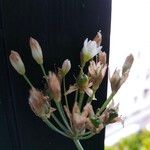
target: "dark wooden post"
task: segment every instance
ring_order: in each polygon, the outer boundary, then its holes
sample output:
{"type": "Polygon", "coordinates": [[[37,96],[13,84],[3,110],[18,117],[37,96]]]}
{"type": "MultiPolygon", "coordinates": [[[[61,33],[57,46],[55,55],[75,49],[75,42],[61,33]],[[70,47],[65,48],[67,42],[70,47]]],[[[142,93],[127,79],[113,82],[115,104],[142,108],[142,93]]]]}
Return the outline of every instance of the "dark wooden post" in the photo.
{"type": "MultiPolygon", "coordinates": [[[[45,66],[50,70],[54,69],[54,62],[58,67],[62,63],[64,59],[69,58],[72,63],[73,72],[77,72],[79,61],[79,55],[83,42],[86,37],[93,38],[98,30],[102,30],[103,38],[103,50],[109,54],[110,19],[111,13],[111,0],[12,0],[14,1],[6,0],[0,0],[0,70],[0,90],[1,88],[0,97],[0,149],[7,150],[47,150],[52,149],[61,150],[59,149],[71,150],[75,149],[73,142],[49,130],[43,122],[33,114],[28,105],[28,86],[25,82],[12,68],[9,63],[8,58],[10,50],[17,50],[21,55],[26,66],[27,74],[36,86],[40,88],[40,83],[35,82],[42,79],[42,74],[38,73],[40,70],[31,57],[28,41],[30,36],[32,36],[37,39],[43,48],[45,61],[46,61],[45,66]]],[[[87,141],[82,142],[86,150],[104,150],[104,129],[100,134],[87,141]]],[[[95,102],[95,106],[100,105],[106,97],[107,83],[106,78],[102,85],[101,90],[97,94],[98,101],[95,102]]],[[[69,84],[73,83],[68,81],[69,84]]]]}

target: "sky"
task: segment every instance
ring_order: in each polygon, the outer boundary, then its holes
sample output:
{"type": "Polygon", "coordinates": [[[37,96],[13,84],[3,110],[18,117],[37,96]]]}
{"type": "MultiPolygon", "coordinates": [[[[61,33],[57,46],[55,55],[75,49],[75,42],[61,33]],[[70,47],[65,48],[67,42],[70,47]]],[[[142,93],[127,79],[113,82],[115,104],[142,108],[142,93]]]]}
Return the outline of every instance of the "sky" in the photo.
{"type": "MultiPolygon", "coordinates": [[[[132,53],[135,60],[128,79],[127,81],[121,88],[117,94],[114,99],[116,104],[119,103],[120,109],[119,113],[126,118],[125,121],[125,125],[124,129],[120,124],[114,124],[107,127],[106,132],[106,136],[105,145],[111,145],[118,141],[121,138],[131,134],[132,133],[137,132],[141,128],[146,127],[150,124],[150,120],[146,119],[150,114],[150,57],[150,0],[112,0],[112,15],[111,32],[110,53],[109,66],[110,74],[112,74],[115,68],[121,69],[121,68],[126,57],[127,56],[132,53]]],[[[111,93],[110,88],[108,88],[108,93],[111,93]]]]}

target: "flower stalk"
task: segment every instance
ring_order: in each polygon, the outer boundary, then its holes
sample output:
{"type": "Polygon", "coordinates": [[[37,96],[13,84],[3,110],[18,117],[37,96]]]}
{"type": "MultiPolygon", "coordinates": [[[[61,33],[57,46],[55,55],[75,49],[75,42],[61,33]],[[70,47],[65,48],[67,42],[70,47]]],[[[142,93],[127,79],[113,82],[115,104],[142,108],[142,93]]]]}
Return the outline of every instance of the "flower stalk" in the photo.
{"type": "Polygon", "coordinates": [[[116,92],[112,92],[108,98],[104,103],[101,108],[97,111],[97,115],[99,116],[105,109],[110,102],[113,98],[115,96],[116,92]]]}
{"type": "Polygon", "coordinates": [[[44,118],[42,118],[43,122],[45,122],[47,125],[49,127],[53,130],[64,136],[68,138],[71,138],[69,136],[54,126],[48,119],[44,118]]]}
{"type": "Polygon", "coordinates": [[[26,75],[24,74],[23,76],[24,78],[31,88],[34,86],[32,84],[26,75]]]}
{"type": "Polygon", "coordinates": [[[80,150],[84,150],[79,140],[77,139],[73,139],[73,140],[75,144],[77,149],[80,150]]]}

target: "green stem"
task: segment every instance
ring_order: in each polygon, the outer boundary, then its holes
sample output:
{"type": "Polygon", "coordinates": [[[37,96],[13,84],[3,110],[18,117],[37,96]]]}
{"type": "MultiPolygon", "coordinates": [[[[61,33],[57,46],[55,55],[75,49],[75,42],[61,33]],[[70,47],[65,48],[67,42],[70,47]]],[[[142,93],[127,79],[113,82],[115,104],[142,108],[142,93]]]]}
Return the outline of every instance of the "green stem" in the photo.
{"type": "Polygon", "coordinates": [[[64,125],[58,120],[54,113],[51,114],[52,117],[61,129],[65,130],[63,131],[67,133],[68,131],[64,125]]]}
{"type": "Polygon", "coordinates": [[[96,134],[92,133],[91,134],[78,138],[81,140],[85,140],[90,138],[94,136],[96,134]]]}
{"type": "Polygon", "coordinates": [[[75,102],[77,102],[78,96],[78,89],[75,93],[75,102]]]}
{"type": "Polygon", "coordinates": [[[59,133],[64,136],[69,138],[70,137],[63,132],[55,127],[47,118],[43,118],[43,120],[47,125],[49,127],[53,130],[59,133]]]}
{"type": "Polygon", "coordinates": [[[48,83],[47,77],[43,64],[40,65],[41,68],[45,78],[48,83]]]}
{"type": "Polygon", "coordinates": [[[64,122],[66,126],[70,131],[72,134],[72,131],[67,121],[67,119],[65,115],[64,110],[63,110],[61,102],[56,102],[55,100],[55,103],[62,118],[62,119],[64,122]]]}
{"type": "Polygon", "coordinates": [[[78,138],[79,137],[85,136],[92,133],[91,132],[91,131],[89,131],[82,134],[79,134],[78,138]]]}
{"type": "Polygon", "coordinates": [[[23,76],[24,78],[30,86],[32,89],[33,85],[32,84],[25,74],[23,76]]]}
{"type": "Polygon", "coordinates": [[[112,92],[108,98],[104,103],[102,106],[96,114],[99,115],[103,112],[109,103],[112,99],[116,93],[117,92],[112,92]]]}
{"type": "MultiPolygon", "coordinates": [[[[65,93],[66,93],[66,87],[65,80],[65,76],[63,79],[63,84],[64,94],[66,106],[69,111],[70,109],[69,108],[67,96],[65,93]]],[[[72,127],[72,123],[70,119],[69,119],[71,127],[72,127]]]]}
{"type": "Polygon", "coordinates": [[[74,142],[78,150],[84,150],[79,140],[75,139],[73,139],[74,142]]]}
{"type": "Polygon", "coordinates": [[[79,109],[81,110],[84,97],[84,92],[80,92],[79,99],[79,109]]]}

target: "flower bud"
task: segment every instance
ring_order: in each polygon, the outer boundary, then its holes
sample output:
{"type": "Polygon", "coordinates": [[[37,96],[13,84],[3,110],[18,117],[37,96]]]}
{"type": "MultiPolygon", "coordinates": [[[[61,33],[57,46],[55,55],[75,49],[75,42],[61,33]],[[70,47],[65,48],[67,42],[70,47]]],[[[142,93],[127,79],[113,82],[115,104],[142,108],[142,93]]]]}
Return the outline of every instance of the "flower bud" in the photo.
{"type": "Polygon", "coordinates": [[[48,79],[48,85],[52,96],[54,100],[59,101],[61,101],[61,88],[60,83],[58,79],[58,78],[55,73],[51,72],[49,72],[48,79]]]}
{"type": "Polygon", "coordinates": [[[101,64],[105,65],[107,60],[107,56],[105,52],[100,51],[99,56],[99,60],[101,64]]]}
{"type": "Polygon", "coordinates": [[[71,65],[70,60],[66,59],[63,63],[61,70],[60,68],[60,73],[58,73],[62,76],[60,77],[63,77],[68,73],[71,68],[71,65]]]}
{"type": "Polygon", "coordinates": [[[41,118],[45,117],[48,118],[49,118],[52,111],[53,111],[53,107],[52,110],[46,96],[44,96],[42,92],[39,91],[33,87],[30,91],[29,104],[32,110],[36,115],[37,116],[41,118]]]}
{"type": "Polygon", "coordinates": [[[88,86],[89,80],[88,76],[85,74],[80,74],[82,75],[78,78],[77,83],[79,87],[80,90],[82,90],[86,87],[88,86]]]}
{"type": "Polygon", "coordinates": [[[113,91],[117,92],[121,85],[120,84],[121,78],[120,74],[120,70],[115,70],[111,78],[110,79],[111,87],[112,91],[113,91]]]}
{"type": "Polygon", "coordinates": [[[80,110],[77,104],[77,102],[75,102],[73,107],[72,114],[72,121],[74,129],[79,132],[80,130],[80,132],[84,130],[85,129],[86,117],[80,114],[80,110]]]}
{"type": "Polygon", "coordinates": [[[102,35],[100,30],[98,33],[97,31],[97,34],[93,40],[94,41],[97,43],[97,47],[101,45],[102,39],[102,35]]]}
{"type": "Polygon", "coordinates": [[[25,67],[19,54],[15,51],[11,51],[11,54],[9,55],[9,59],[11,63],[11,64],[14,68],[19,74],[24,75],[25,73],[25,67]]]}
{"type": "Polygon", "coordinates": [[[131,66],[132,66],[134,59],[134,58],[132,54],[128,55],[130,56],[127,56],[122,68],[122,74],[123,74],[130,70],[131,66]]]}
{"type": "Polygon", "coordinates": [[[30,46],[32,54],[33,57],[36,62],[41,65],[42,63],[43,65],[43,57],[42,50],[37,40],[36,40],[31,37],[29,42],[30,44],[30,46]]]}

